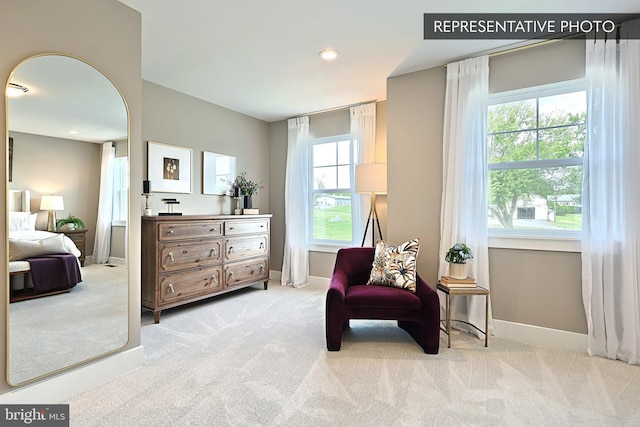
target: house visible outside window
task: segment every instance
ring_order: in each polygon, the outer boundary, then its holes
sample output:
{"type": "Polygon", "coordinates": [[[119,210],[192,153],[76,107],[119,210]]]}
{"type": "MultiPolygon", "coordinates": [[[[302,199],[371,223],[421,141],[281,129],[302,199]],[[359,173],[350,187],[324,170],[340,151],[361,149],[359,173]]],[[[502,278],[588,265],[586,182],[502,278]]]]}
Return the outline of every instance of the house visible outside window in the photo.
{"type": "Polygon", "coordinates": [[[117,157],[114,159],[113,190],[112,221],[112,225],[126,225],[128,209],[128,190],[127,183],[129,182],[128,177],[128,157],[117,157]]]}
{"type": "Polygon", "coordinates": [[[586,131],[586,94],[583,80],[542,86],[490,95],[487,130],[488,134],[489,201],[488,224],[490,236],[522,236],[572,238],[579,238],[582,221],[582,189],[583,155],[586,131]]]}
{"type": "Polygon", "coordinates": [[[338,136],[313,140],[310,147],[310,188],[309,195],[310,216],[309,227],[310,243],[321,244],[351,244],[354,240],[354,233],[360,222],[357,218],[359,209],[356,209],[357,196],[354,190],[354,168],[355,148],[350,135],[338,136]]]}

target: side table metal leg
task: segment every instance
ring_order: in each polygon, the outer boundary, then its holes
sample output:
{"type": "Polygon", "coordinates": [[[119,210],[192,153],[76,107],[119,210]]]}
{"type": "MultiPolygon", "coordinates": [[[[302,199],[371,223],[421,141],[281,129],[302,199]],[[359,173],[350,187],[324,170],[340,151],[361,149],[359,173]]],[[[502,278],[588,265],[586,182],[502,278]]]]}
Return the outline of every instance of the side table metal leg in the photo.
{"type": "Polygon", "coordinates": [[[446,298],[447,305],[446,314],[446,326],[447,330],[448,348],[452,347],[451,346],[451,295],[447,293],[446,298]]]}
{"type": "Polygon", "coordinates": [[[489,303],[488,296],[489,298],[488,292],[485,296],[485,329],[484,327],[485,333],[485,347],[488,347],[488,309],[489,303]]]}

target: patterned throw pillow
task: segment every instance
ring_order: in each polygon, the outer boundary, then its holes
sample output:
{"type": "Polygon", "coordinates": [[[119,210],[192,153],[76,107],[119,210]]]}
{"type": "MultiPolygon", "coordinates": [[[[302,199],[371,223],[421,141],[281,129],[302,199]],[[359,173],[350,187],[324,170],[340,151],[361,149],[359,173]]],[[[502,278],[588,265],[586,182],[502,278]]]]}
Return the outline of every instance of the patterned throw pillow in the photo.
{"type": "Polygon", "coordinates": [[[412,292],[416,291],[416,260],[419,250],[419,238],[415,238],[398,246],[394,246],[381,240],[377,242],[372,269],[367,285],[378,285],[391,286],[406,289],[412,292]]]}

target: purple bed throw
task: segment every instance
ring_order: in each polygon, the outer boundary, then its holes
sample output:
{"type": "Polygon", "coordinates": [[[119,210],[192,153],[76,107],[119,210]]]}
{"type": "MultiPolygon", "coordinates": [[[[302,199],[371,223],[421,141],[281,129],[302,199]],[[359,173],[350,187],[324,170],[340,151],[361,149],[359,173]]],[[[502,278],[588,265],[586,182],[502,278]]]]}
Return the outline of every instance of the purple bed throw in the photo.
{"type": "Polygon", "coordinates": [[[31,273],[35,293],[43,293],[74,288],[76,284],[82,281],[81,274],[77,259],[73,254],[55,254],[39,257],[27,258],[26,260],[30,263],[31,273]]]}

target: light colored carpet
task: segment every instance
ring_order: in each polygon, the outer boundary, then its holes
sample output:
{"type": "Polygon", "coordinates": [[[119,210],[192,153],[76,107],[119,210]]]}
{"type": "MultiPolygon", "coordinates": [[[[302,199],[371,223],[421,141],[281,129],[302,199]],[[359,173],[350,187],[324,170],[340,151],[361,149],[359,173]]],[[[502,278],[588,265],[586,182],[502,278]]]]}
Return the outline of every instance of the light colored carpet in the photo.
{"type": "Polygon", "coordinates": [[[440,354],[425,355],[408,335],[390,321],[353,321],[351,329],[346,331],[341,352],[326,352],[324,332],[324,288],[286,289],[272,283],[267,291],[251,288],[162,313],[161,323],[154,326],[151,312],[143,312],[142,338],[146,362],[144,367],[69,400],[71,426],[496,426],[640,426],[640,367],[562,350],[492,338],[487,349],[475,336],[458,332],[454,335],[451,349],[446,348],[446,336],[442,333],[440,354]]]}
{"type": "Polygon", "coordinates": [[[11,303],[9,309],[9,375],[12,382],[17,384],[64,367],[72,365],[122,347],[128,340],[127,301],[128,297],[126,268],[122,266],[110,267],[103,265],[89,265],[81,268],[82,282],[76,285],[70,292],[11,303]]]}

